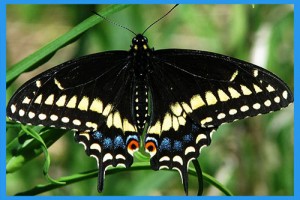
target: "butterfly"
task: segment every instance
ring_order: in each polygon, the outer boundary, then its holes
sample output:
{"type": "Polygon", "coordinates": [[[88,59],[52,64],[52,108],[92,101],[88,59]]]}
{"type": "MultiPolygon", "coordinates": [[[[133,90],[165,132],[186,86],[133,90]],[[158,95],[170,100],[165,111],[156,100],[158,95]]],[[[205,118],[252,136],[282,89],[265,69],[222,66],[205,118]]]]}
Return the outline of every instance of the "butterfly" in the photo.
{"type": "Polygon", "coordinates": [[[211,135],[221,124],[278,110],[287,106],[293,102],[293,96],[287,85],[278,77],[265,69],[244,61],[224,55],[204,51],[185,49],[169,49],[155,50],[148,46],[148,39],[144,34],[147,29],[141,34],[135,34],[129,51],[109,51],[89,55],[68,61],[50,69],[34,77],[19,88],[12,97],[7,106],[7,116],[12,120],[26,124],[46,126],[74,130],[76,142],[82,143],[88,156],[95,157],[99,169],[98,174],[98,192],[103,191],[105,172],[109,166],[122,166],[127,168],[132,165],[134,153],[141,147],[150,155],[150,165],[153,170],[174,169],[180,173],[186,195],[188,191],[188,167],[191,160],[197,166],[197,160],[203,147],[208,146],[211,142],[211,135]]]}

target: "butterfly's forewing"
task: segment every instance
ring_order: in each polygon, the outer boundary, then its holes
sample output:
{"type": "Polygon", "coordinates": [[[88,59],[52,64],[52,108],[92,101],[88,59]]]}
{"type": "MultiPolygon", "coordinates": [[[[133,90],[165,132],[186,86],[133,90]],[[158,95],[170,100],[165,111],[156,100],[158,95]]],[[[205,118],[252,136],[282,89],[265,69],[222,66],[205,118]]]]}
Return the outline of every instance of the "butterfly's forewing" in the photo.
{"type": "Polygon", "coordinates": [[[96,54],[91,55],[70,61],[48,70],[27,82],[14,94],[7,106],[7,116],[14,120],[27,124],[49,126],[74,130],[77,132],[75,136],[76,140],[84,145],[88,155],[95,157],[98,163],[99,171],[99,191],[103,190],[103,181],[106,168],[111,165],[113,166],[122,165],[129,168],[133,161],[133,151],[137,150],[139,146],[139,138],[133,117],[131,104],[132,98],[132,72],[128,68],[129,63],[127,51],[115,51],[96,54]]]}
{"type": "Polygon", "coordinates": [[[160,50],[155,52],[154,60],[163,72],[162,72],[169,82],[169,87],[179,103],[188,115],[197,123],[203,127],[217,127],[223,123],[231,122],[235,120],[267,113],[278,110],[289,105],[293,100],[292,94],[286,84],[275,75],[268,71],[255,65],[230,57],[214,53],[201,51],[187,50],[173,50],[160,50]]]}
{"type": "Polygon", "coordinates": [[[115,105],[120,97],[116,94],[121,91],[124,84],[122,81],[128,81],[128,77],[126,77],[126,70],[123,69],[126,61],[127,52],[110,52],[91,55],[70,61],[48,70],[25,83],[13,96],[7,106],[7,116],[22,123],[37,125],[41,124],[45,126],[53,126],[61,128],[74,129],[79,131],[92,130],[96,129],[95,127],[87,126],[86,122],[97,122],[99,126],[104,120],[107,115],[115,105]]]}

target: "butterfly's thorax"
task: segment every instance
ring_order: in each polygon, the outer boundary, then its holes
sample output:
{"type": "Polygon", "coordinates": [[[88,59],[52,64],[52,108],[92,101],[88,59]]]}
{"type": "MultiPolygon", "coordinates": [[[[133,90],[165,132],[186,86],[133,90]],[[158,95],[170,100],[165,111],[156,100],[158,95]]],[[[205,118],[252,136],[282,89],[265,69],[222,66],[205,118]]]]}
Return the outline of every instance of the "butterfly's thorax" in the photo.
{"type": "Polygon", "coordinates": [[[132,60],[132,64],[134,72],[134,84],[133,91],[134,89],[133,98],[133,109],[136,122],[139,132],[143,132],[145,125],[148,121],[149,117],[148,112],[148,94],[149,90],[148,83],[148,76],[149,70],[150,56],[153,50],[149,49],[147,42],[147,38],[139,34],[132,40],[132,44],[130,52],[131,52],[133,58],[132,60]]]}

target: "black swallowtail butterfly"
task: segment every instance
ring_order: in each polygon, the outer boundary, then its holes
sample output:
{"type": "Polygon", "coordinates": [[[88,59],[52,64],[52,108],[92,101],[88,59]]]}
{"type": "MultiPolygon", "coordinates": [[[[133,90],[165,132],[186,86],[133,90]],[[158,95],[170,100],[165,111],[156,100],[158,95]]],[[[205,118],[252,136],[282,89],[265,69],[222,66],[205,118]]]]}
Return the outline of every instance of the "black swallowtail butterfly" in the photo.
{"type": "Polygon", "coordinates": [[[145,151],[149,153],[151,166],[154,170],[167,169],[174,169],[179,170],[186,194],[188,186],[188,166],[190,161],[196,161],[202,148],[209,145],[211,141],[211,133],[217,129],[221,124],[278,110],[293,102],[293,96],[287,85],[275,75],[268,71],[255,65],[224,55],[208,52],[195,50],[173,49],[156,50],[149,48],[147,38],[142,34],[136,34],[129,51],[111,51],[84,56],[64,63],[42,73],[25,83],[13,96],[10,100],[7,107],[7,115],[10,119],[23,123],[75,130],[75,139],[85,147],[86,153],[96,159],[99,167],[98,190],[102,192],[105,172],[108,166],[119,166],[130,167],[133,162],[133,153],[139,149],[143,131],[147,132],[143,139],[145,151]]]}

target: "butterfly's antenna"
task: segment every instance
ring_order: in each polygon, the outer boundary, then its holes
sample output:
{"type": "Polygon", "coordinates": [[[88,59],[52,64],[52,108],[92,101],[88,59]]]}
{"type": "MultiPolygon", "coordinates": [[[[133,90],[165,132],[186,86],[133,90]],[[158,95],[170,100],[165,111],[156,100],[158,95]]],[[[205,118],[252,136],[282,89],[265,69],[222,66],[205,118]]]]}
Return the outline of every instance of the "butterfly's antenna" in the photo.
{"type": "Polygon", "coordinates": [[[159,21],[165,17],[174,9],[176,8],[174,7],[176,7],[180,4],[177,4],[171,8],[168,12],[158,19],[147,27],[142,34],[143,36],[145,32],[151,27],[159,21]]]}
{"type": "Polygon", "coordinates": [[[101,15],[94,11],[92,11],[94,14],[100,17],[110,23],[116,26],[120,27],[129,31],[135,35],[137,35],[137,34],[128,28],[119,24],[118,24],[115,22],[101,15]]]}

